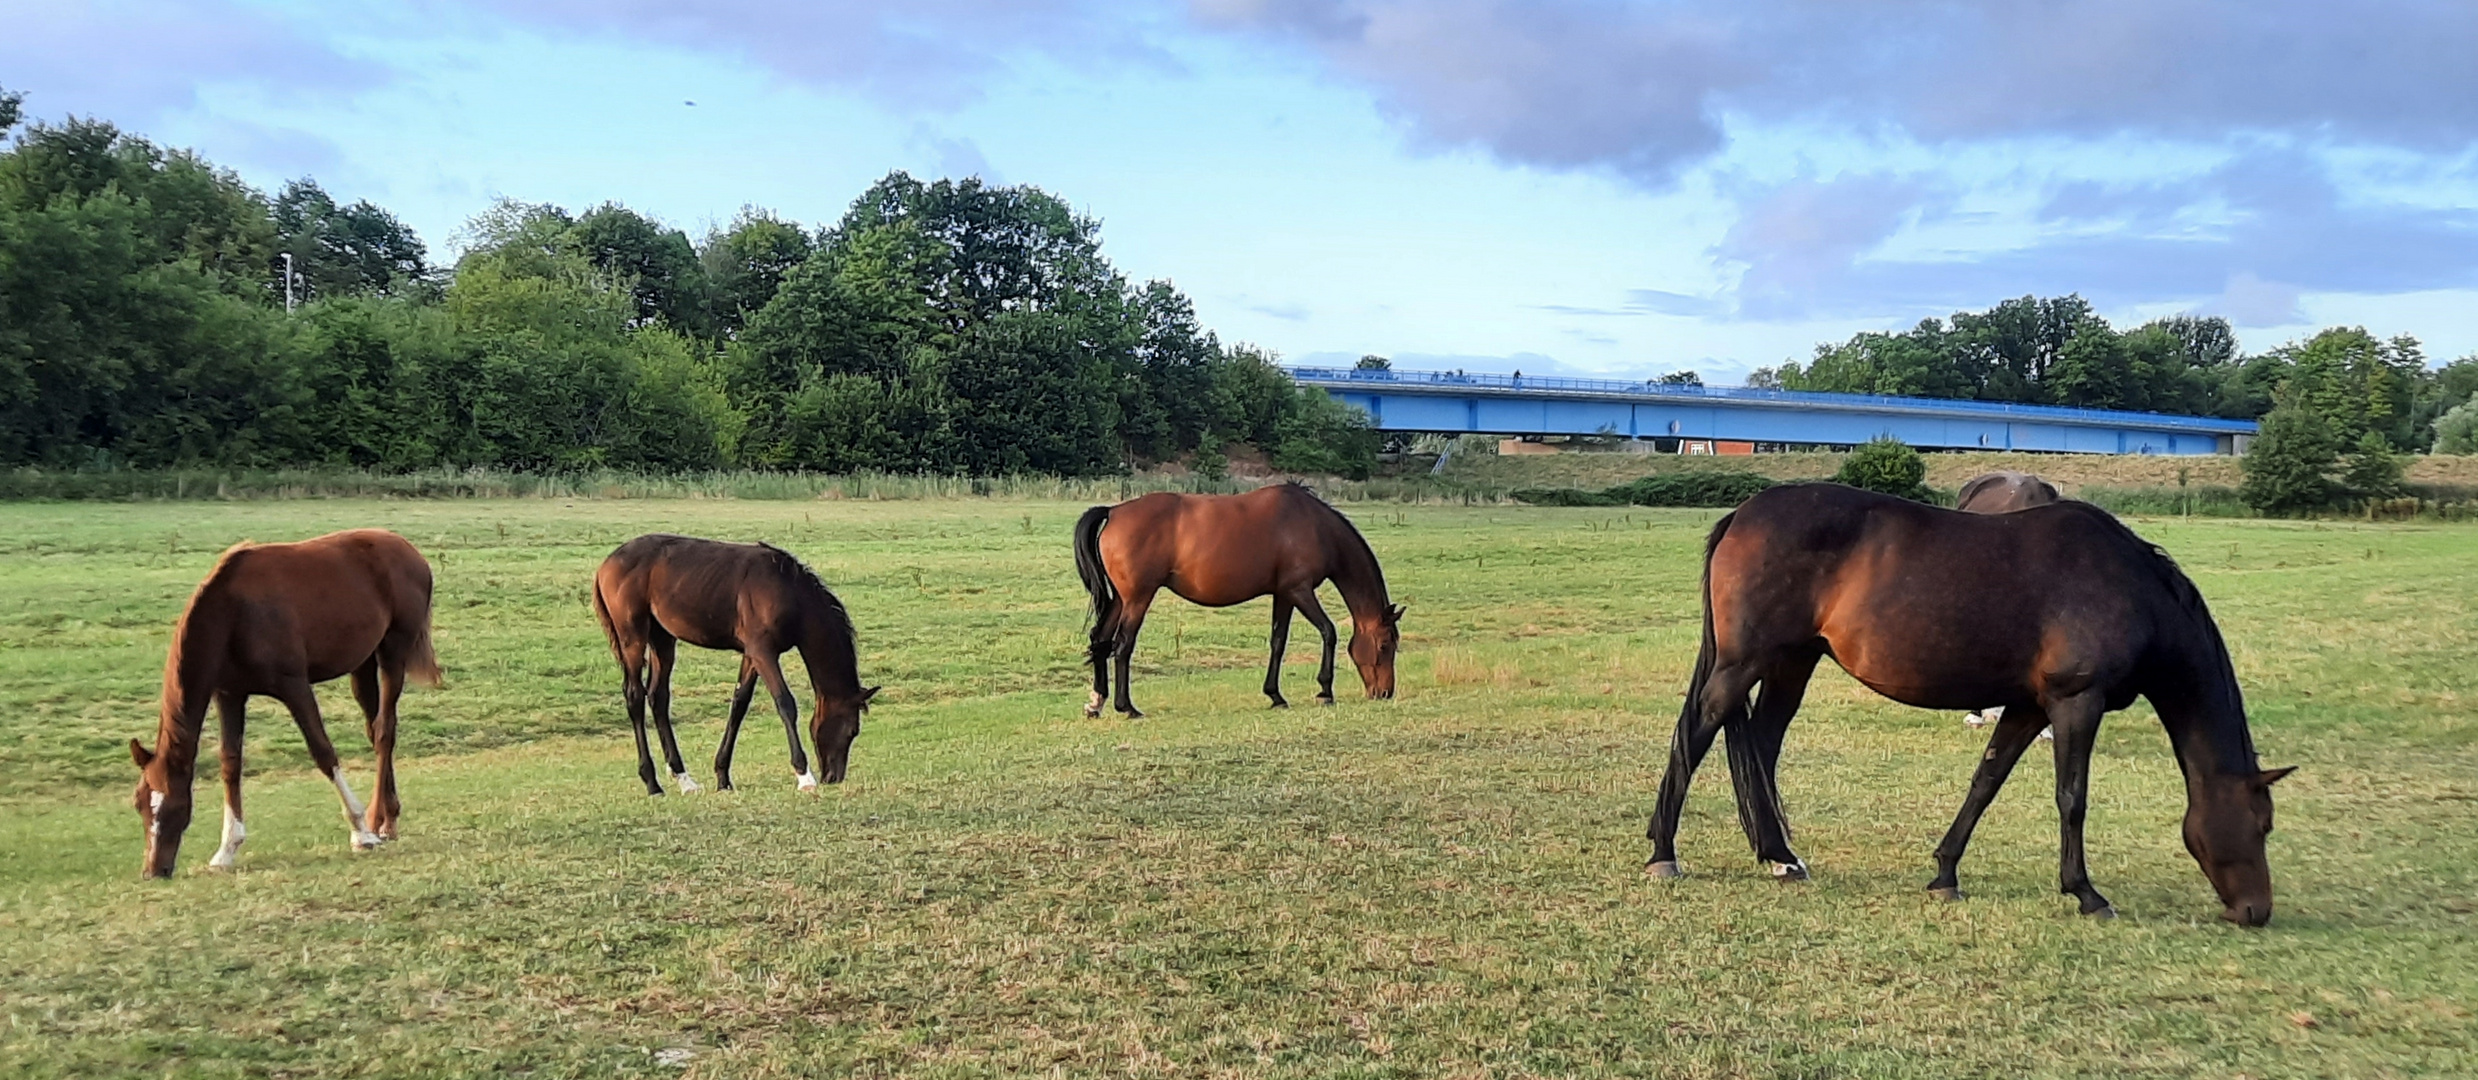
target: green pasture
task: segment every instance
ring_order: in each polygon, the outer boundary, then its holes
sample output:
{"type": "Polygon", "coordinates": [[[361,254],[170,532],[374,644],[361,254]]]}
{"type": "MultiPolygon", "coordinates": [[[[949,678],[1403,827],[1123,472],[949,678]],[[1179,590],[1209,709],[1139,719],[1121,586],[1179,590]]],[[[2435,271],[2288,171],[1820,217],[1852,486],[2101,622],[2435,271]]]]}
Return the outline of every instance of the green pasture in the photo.
{"type": "MultiPolygon", "coordinates": [[[[1287,712],[1258,694],[1267,608],[1158,607],[1138,658],[1139,721],[1082,718],[1082,606],[1065,538],[1082,501],[573,498],[0,504],[0,1076],[653,1076],[2434,1076],[2478,1073],[2478,526],[2137,520],[2197,578],[2233,646],[2266,764],[2302,766],[2278,791],[2277,919],[2261,932],[2231,927],[2177,837],[2183,789],[2156,722],[2139,706],[2103,729],[2090,814],[2092,873],[2124,917],[2092,922],[2056,893],[2051,769],[2035,753],[1984,824],[1952,905],[1922,891],[1982,740],[1958,720],[1877,700],[1827,667],[1788,743],[1782,783],[1813,882],[1772,883],[1745,852],[1718,757],[1695,791],[1680,843],[1689,878],[1645,880],[1642,832],[1694,646],[1698,546],[1714,512],[1352,504],[1409,612],[1398,701],[1365,702],[1345,660],[1338,707],[1311,707],[1314,631],[1294,628],[1287,712]],[[208,873],[218,802],[210,772],[176,879],[142,883],[125,740],[149,736],[169,625],[224,546],[375,524],[402,532],[433,558],[444,689],[411,692],[403,709],[404,839],[359,855],[280,709],[253,705],[249,841],[236,874],[208,873]],[[738,793],[643,797],[610,658],[586,605],[591,569],[615,544],[653,529],[778,542],[811,562],[854,612],[864,678],[887,686],[855,749],[850,782],[813,797],[795,793],[776,724],[761,712],[742,738],[738,793]]],[[[676,702],[694,775],[707,782],[734,661],[685,652],[676,702]]],[[[348,692],[322,692],[360,788],[371,768],[348,692]]]]}

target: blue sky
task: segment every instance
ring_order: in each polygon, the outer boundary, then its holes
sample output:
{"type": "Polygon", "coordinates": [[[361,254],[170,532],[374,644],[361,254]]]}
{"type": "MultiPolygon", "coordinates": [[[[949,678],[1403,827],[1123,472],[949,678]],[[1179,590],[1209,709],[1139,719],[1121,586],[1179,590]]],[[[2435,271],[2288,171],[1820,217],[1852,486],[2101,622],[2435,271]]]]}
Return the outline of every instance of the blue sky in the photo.
{"type": "Polygon", "coordinates": [[[231,166],[263,188],[299,174],[397,211],[444,257],[464,220],[500,196],[580,207],[615,199],[698,234],[750,203],[811,224],[833,220],[865,184],[891,169],[1041,185],[1102,220],[1105,250],[1130,277],[1174,280],[1218,333],[1306,362],[1383,352],[1405,365],[1644,375],[1692,367],[1719,383],[1809,352],[1814,344],[2022,295],[2080,292],[2120,324],[2177,311],[2227,315],[2256,350],[2338,323],[2418,336],[2436,361],[2478,352],[2478,3],[2437,0],[1697,0],[1629,4],[1591,0],[1238,0],[1113,4],[1075,0],[859,2],[562,0],[364,2],[0,0],[0,86],[28,93],[31,116],[96,115],[231,166]]]}

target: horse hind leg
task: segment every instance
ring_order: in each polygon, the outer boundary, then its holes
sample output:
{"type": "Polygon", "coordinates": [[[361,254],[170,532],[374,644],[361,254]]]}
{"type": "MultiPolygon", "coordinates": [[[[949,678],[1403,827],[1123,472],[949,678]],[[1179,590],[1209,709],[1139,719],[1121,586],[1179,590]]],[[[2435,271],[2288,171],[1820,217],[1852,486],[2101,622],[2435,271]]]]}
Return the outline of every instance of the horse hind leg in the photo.
{"type": "Polygon", "coordinates": [[[377,672],[377,707],[370,717],[368,734],[377,762],[378,772],[370,809],[369,830],[385,842],[397,839],[402,811],[393,762],[399,723],[399,705],[406,682],[409,656],[403,653],[382,653],[377,672]]]}
{"type": "Polygon", "coordinates": [[[246,695],[222,691],[215,696],[220,728],[219,753],[224,794],[223,832],[218,850],[209,862],[210,869],[231,870],[236,866],[238,853],[246,837],[243,815],[242,796],[244,722],[246,695]]]}
{"type": "Polygon", "coordinates": [[[647,731],[646,714],[648,699],[647,679],[645,675],[647,644],[645,636],[637,635],[623,643],[618,650],[623,676],[623,691],[639,762],[639,774],[649,796],[659,796],[665,794],[658,780],[647,731]]]}
{"type": "Polygon", "coordinates": [[[1123,596],[1119,613],[1113,653],[1116,679],[1114,704],[1117,711],[1129,718],[1142,718],[1145,714],[1133,704],[1130,694],[1132,658],[1141,628],[1154,596],[1153,592],[1148,591],[1135,595],[1123,596]]]}
{"type": "Polygon", "coordinates": [[[1716,665],[1690,693],[1682,709],[1672,744],[1671,760],[1665,771],[1647,834],[1655,849],[1645,871],[1655,877],[1676,877],[1682,873],[1673,844],[1692,777],[1709,751],[1713,741],[1731,717],[1743,713],[1755,679],[1755,668],[1742,665],[1716,665]]]}
{"type": "Polygon", "coordinates": [[[1803,655],[1784,660],[1764,677],[1743,723],[1723,725],[1742,827],[1758,859],[1768,865],[1777,878],[1787,881],[1806,880],[1809,871],[1791,847],[1791,834],[1778,787],[1777,764],[1788,727],[1799,708],[1819,655],[1803,655]]]}

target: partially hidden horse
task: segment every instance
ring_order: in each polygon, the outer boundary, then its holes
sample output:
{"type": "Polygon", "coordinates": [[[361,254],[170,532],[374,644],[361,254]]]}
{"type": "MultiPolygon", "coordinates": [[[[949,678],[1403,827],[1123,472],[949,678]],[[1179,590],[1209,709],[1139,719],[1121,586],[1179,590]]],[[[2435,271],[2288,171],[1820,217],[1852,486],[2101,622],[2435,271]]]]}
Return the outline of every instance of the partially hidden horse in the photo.
{"type": "Polygon", "coordinates": [[[1403,608],[1390,602],[1382,569],[1365,539],[1343,515],[1301,485],[1279,484],[1228,496],[1156,493],[1114,506],[1090,508],[1075,526],[1073,544],[1078,571],[1091,600],[1092,625],[1088,653],[1094,684],[1084,714],[1098,717],[1109,692],[1109,664],[1116,659],[1115,708],[1124,715],[1142,716],[1129,697],[1130,668],[1137,638],[1159,588],[1206,607],[1227,607],[1265,596],[1273,597],[1269,663],[1263,689],[1275,708],[1288,706],[1280,690],[1280,672],[1293,611],[1303,614],[1323,636],[1318,701],[1332,704],[1337,629],[1314,595],[1320,583],[1331,581],[1351,614],[1354,632],[1348,649],[1370,699],[1391,698],[1395,688],[1394,663],[1403,608]]]}
{"type": "Polygon", "coordinates": [[[742,661],[728,722],[712,765],[718,789],[733,789],[731,770],[736,740],[757,683],[762,679],[783,723],[798,788],[812,791],[820,781],[801,745],[798,708],[778,660],[785,651],[798,649],[812,687],[811,737],[827,784],[843,782],[863,713],[879,687],[863,687],[858,677],[853,628],[844,605],[809,568],[788,552],[768,544],[738,544],[667,534],[648,534],[621,545],[598,567],[592,604],[623,674],[623,692],[634,733],[641,777],[649,795],[663,795],[647,740],[646,713],[649,701],[669,770],[684,793],[699,790],[682,760],[670,718],[670,685],[678,640],[709,649],[740,652],[742,661]]]}
{"type": "MultiPolygon", "coordinates": [[[[1966,512],[1990,514],[2004,513],[2055,503],[2064,497],[2055,486],[2033,474],[2001,470],[1978,475],[1965,482],[1959,492],[1956,509],[1966,512]]],[[[1975,729],[2001,720],[2003,707],[1997,706],[1965,714],[1965,723],[1975,729]]],[[[2052,729],[2043,729],[2041,738],[2053,739],[2052,729]]]]}
{"type": "Polygon", "coordinates": [[[132,738],[129,751],[141,774],[133,799],[146,834],[144,876],[170,877],[193,812],[193,780],[206,709],[211,701],[218,713],[225,816],[222,841],[209,866],[230,870],[245,839],[242,790],[245,703],[250,694],[274,697],[288,708],[317,766],[339,794],[353,849],[365,850],[396,838],[401,809],[393,767],[398,701],[408,674],[436,687],[440,675],[429,635],[433,572],[420,553],[401,536],[381,530],[355,530],[293,543],[239,544],[226,551],[194,592],[176,625],[164,672],[159,726],[154,750],[132,738]],[[348,674],[377,758],[377,785],[366,808],[351,790],[323,724],[313,686],[348,674]]]}
{"type": "Polygon", "coordinates": [[[2200,594],[2168,556],[2098,508],[2071,500],[2001,515],[1963,514],[1831,483],[1770,488],[1719,520],[1706,543],[1703,638],[1648,831],[1654,849],[1646,871],[1661,878],[1679,874],[1674,840],[1688,785],[1712,741],[1725,728],[1741,823],[1757,855],[1785,879],[1804,879],[1807,868],[1792,849],[1774,772],[1784,736],[1818,660],[1829,655],[1863,685],[1904,704],[1937,709],[2006,705],[1952,827],[1937,848],[1933,894],[1958,900],[1957,864],[1981,815],[2043,724],[2054,723],[2061,838],[2060,887],[2089,915],[2114,915],[2087,873],[2082,836],[2090,755],[2101,716],[2144,696],[2157,711],[2186,780],[2185,844],[2224,903],[2225,919],[2259,927],[2272,915],[2272,885],[2264,847],[2272,822],[2271,785],[2291,770],[2261,770],[2227,648],[2200,594]]]}

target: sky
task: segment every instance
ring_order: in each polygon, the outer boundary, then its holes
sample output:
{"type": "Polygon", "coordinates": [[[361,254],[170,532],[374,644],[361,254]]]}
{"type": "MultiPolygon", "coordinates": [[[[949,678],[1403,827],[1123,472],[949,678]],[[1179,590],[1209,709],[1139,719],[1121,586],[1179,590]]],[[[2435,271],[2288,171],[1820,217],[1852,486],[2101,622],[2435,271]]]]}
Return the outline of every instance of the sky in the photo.
{"type": "Polygon", "coordinates": [[[2178,312],[2226,316],[2257,352],[2337,324],[2420,338],[2434,362],[2478,352],[2478,2],[2463,0],[1433,0],[908,0],[475,0],[0,0],[0,87],[24,93],[30,118],[97,117],[228,166],[267,191],[296,176],[395,211],[447,261],[465,221],[500,197],[581,209],[614,200],[699,235],[751,205],[812,225],[832,222],[868,183],[892,170],[1041,187],[1102,222],[1103,250],[1129,278],[1173,281],[1219,335],[1311,364],[1386,354],[1400,367],[1644,376],[1692,368],[1716,384],[1811,354],[1815,345],[2029,295],[2081,294],[2119,326],[2178,312]]]}

